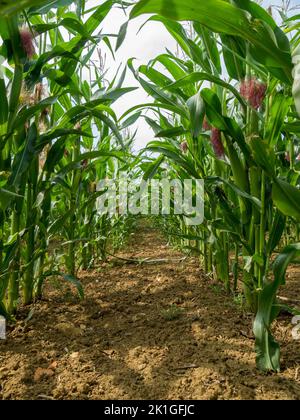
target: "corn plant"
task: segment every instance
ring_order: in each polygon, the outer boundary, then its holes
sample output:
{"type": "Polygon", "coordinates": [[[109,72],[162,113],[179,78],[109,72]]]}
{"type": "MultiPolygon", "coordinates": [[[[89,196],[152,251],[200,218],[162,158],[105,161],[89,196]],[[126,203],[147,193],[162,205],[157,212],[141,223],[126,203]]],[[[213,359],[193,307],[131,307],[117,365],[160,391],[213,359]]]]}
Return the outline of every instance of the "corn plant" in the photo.
{"type": "MultiPolygon", "coordinates": [[[[286,21],[294,35],[291,40],[277,25],[270,14],[253,1],[229,1],[183,2],[174,0],[171,7],[165,7],[167,2],[160,0],[140,0],[132,9],[131,18],[147,13],[154,14],[149,20],[161,22],[176,40],[183,51],[180,57],[168,52],[154,59],[147,65],[134,69],[132,59],[129,66],[142,86],[155,101],[140,107],[153,110],[157,118],[148,121],[159,139],[148,144],[148,151],[162,154],[164,160],[168,159],[176,175],[180,177],[204,178],[206,187],[205,223],[195,231],[181,229],[184,239],[195,240],[208,270],[214,269],[218,278],[223,281],[228,291],[236,289],[241,255],[244,262],[241,269],[244,294],[248,306],[256,315],[254,326],[258,367],[263,370],[279,370],[279,347],[270,333],[270,326],[280,307],[276,301],[276,291],[283,281],[287,262],[297,254],[297,245],[289,248],[272,264],[273,253],[282,245],[282,238],[286,238],[288,226],[299,233],[300,206],[299,175],[297,163],[299,118],[297,114],[299,81],[296,77],[299,64],[299,55],[294,50],[298,43],[296,18],[286,21]],[[186,29],[180,21],[192,21],[192,31],[186,29]],[[274,271],[274,278],[270,275],[272,266],[274,271]],[[234,254],[234,264],[230,263],[234,254]],[[231,273],[234,279],[231,285],[231,273]]],[[[153,168],[159,164],[160,157],[152,164],[153,168]]]]}
{"type": "Polygon", "coordinates": [[[44,280],[51,276],[61,276],[75,285],[83,298],[82,287],[76,277],[78,270],[90,266],[98,258],[105,258],[107,248],[113,241],[116,222],[97,215],[96,200],[102,192],[96,190],[97,182],[106,177],[115,176],[117,171],[129,168],[131,158],[129,144],[124,135],[121,127],[111,106],[115,100],[133,88],[122,88],[125,72],[110,83],[104,82],[104,68],[94,63],[92,55],[101,41],[111,47],[108,36],[99,34],[99,26],[115,2],[109,0],[86,12],[84,1],[74,2],[57,2],[51,5],[23,2],[21,12],[15,13],[19,8],[3,7],[0,11],[0,34],[2,39],[1,54],[4,58],[4,69],[0,80],[1,98],[0,189],[0,264],[1,268],[0,301],[1,314],[9,317],[15,312],[21,295],[25,305],[42,296],[44,280]],[[34,6],[23,11],[29,4],[34,6]],[[69,33],[66,40],[65,29],[69,33]]]}

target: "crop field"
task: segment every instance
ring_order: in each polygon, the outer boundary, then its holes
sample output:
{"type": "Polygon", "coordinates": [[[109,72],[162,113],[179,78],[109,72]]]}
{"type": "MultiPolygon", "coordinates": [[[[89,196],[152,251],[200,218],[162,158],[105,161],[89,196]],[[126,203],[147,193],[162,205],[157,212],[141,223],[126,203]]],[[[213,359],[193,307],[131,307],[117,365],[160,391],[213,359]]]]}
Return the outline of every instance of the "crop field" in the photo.
{"type": "MultiPolygon", "coordinates": [[[[300,6],[296,1],[196,0],[0,0],[0,400],[87,400],[120,401],[120,405],[104,407],[104,414],[129,415],[131,408],[120,408],[125,401],[271,400],[300,400],[300,6]]],[[[187,406],[164,406],[170,415],[187,406]]]]}

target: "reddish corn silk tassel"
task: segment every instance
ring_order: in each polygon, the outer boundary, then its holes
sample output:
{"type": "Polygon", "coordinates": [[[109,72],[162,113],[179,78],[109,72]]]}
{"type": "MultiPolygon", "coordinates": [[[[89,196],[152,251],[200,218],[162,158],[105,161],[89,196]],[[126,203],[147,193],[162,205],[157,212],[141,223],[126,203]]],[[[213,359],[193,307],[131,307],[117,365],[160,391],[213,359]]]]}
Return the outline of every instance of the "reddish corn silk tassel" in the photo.
{"type": "Polygon", "coordinates": [[[188,145],[186,141],[185,141],[180,144],[180,148],[183,153],[186,153],[188,150],[188,145]]]}
{"type": "Polygon", "coordinates": [[[215,128],[212,128],[211,139],[212,146],[214,150],[216,157],[221,158],[223,158],[225,154],[224,148],[221,137],[221,133],[219,129],[215,128]]]}
{"type": "Polygon", "coordinates": [[[262,104],[265,97],[267,88],[266,84],[265,84],[261,82],[257,79],[253,77],[254,78],[246,79],[241,83],[240,89],[240,93],[245,100],[250,104],[250,106],[257,110],[258,109],[260,108],[262,104]]]}
{"type": "Polygon", "coordinates": [[[42,110],[42,115],[43,117],[47,117],[50,113],[50,109],[48,107],[42,110]]]}
{"type": "Polygon", "coordinates": [[[39,156],[39,166],[40,170],[43,170],[44,167],[46,162],[49,149],[49,146],[46,146],[42,151],[39,156]]]}
{"type": "Polygon", "coordinates": [[[88,165],[88,160],[86,159],[82,161],[81,164],[82,168],[85,169],[88,165]]]}
{"type": "Polygon", "coordinates": [[[23,48],[26,54],[28,59],[30,59],[34,56],[35,52],[35,49],[33,39],[34,37],[31,31],[27,28],[22,28],[20,29],[20,33],[21,43],[23,48]]]}
{"type": "MultiPolygon", "coordinates": [[[[291,161],[290,153],[288,152],[286,152],[285,155],[285,160],[290,163],[291,161]]],[[[295,159],[296,162],[299,162],[300,160],[300,154],[298,154],[295,159]]]]}
{"type": "Polygon", "coordinates": [[[208,131],[211,130],[212,127],[211,126],[208,122],[206,116],[204,118],[202,127],[204,131],[208,131]]]}
{"type": "Polygon", "coordinates": [[[42,98],[45,97],[45,89],[42,83],[37,83],[35,87],[34,94],[35,99],[36,103],[40,101],[41,101],[42,98]]]}
{"type": "Polygon", "coordinates": [[[19,103],[22,105],[34,105],[34,98],[30,91],[26,88],[24,84],[23,83],[21,90],[19,98],[19,103]]]}
{"type": "Polygon", "coordinates": [[[43,122],[45,121],[40,121],[39,126],[38,124],[39,132],[41,133],[45,133],[47,130],[47,125],[43,122]]]}

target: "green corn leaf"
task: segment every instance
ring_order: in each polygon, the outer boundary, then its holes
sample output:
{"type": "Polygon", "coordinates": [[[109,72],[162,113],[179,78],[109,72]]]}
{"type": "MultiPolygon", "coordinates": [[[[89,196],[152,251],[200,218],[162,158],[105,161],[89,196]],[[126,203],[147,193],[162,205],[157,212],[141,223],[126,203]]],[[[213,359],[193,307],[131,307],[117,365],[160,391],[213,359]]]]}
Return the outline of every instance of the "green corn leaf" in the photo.
{"type": "Polygon", "coordinates": [[[189,109],[192,134],[193,137],[198,137],[202,130],[203,121],[205,116],[205,105],[203,100],[199,92],[188,100],[187,102],[187,106],[189,109]]]}
{"type": "Polygon", "coordinates": [[[300,134],[300,122],[296,122],[298,121],[284,124],[283,129],[283,130],[291,133],[300,134]]]}
{"type": "Polygon", "coordinates": [[[216,72],[221,75],[222,71],[220,55],[214,35],[205,27],[196,22],[195,22],[193,26],[196,32],[202,40],[203,43],[206,51],[206,53],[210,60],[210,62],[213,66],[213,73],[217,73],[216,72]]]}
{"type": "Polygon", "coordinates": [[[75,277],[67,274],[61,273],[60,274],[64,280],[70,283],[76,287],[78,294],[81,300],[85,299],[84,298],[84,290],[81,282],[75,277]]]}
{"type": "Polygon", "coordinates": [[[218,0],[209,0],[204,3],[200,2],[195,3],[190,1],[187,1],[183,3],[177,0],[171,0],[172,2],[161,0],[140,0],[135,6],[131,12],[130,17],[133,18],[146,13],[156,13],[167,18],[179,21],[197,21],[213,30],[213,31],[227,33],[234,35],[239,35],[251,27],[245,13],[241,10],[225,2],[218,0]]]}
{"type": "Polygon", "coordinates": [[[13,201],[16,199],[20,198],[24,198],[22,196],[6,189],[0,188],[0,209],[3,211],[5,211],[11,203],[13,201]]]}
{"type": "Polygon", "coordinates": [[[81,166],[81,162],[87,160],[92,160],[96,160],[90,164],[95,164],[100,158],[104,158],[105,160],[108,158],[112,158],[112,157],[117,159],[121,162],[125,162],[124,152],[110,151],[101,150],[99,151],[95,151],[84,153],[80,155],[75,159],[71,162],[61,168],[57,174],[57,177],[61,177],[61,176],[65,175],[75,169],[79,169],[81,166]]]}
{"type": "Polygon", "coordinates": [[[70,135],[82,136],[83,137],[93,138],[93,136],[89,133],[84,132],[80,130],[70,129],[56,128],[48,132],[40,135],[37,142],[35,149],[38,153],[40,153],[46,145],[50,143],[52,140],[56,139],[70,135]]]}
{"type": "Polygon", "coordinates": [[[116,51],[121,47],[125,39],[127,31],[128,25],[129,22],[125,22],[121,27],[119,31],[118,38],[117,37],[116,48],[115,46],[116,51]]]}
{"type": "Polygon", "coordinates": [[[285,229],[286,223],[286,218],[281,212],[277,210],[274,217],[270,233],[269,238],[267,245],[267,255],[271,255],[280,242],[283,233],[285,229]]]}
{"type": "Polygon", "coordinates": [[[158,14],[166,18],[178,21],[195,21],[200,23],[212,31],[240,37],[248,41],[252,44],[251,53],[254,58],[262,64],[268,66],[269,71],[282,80],[288,83],[292,84],[292,78],[291,74],[292,68],[291,56],[289,52],[280,48],[277,41],[274,29],[264,20],[257,20],[254,22],[250,22],[245,11],[224,1],[218,0],[210,0],[195,3],[194,0],[187,0],[183,2],[180,0],[169,0],[140,0],[131,11],[130,17],[134,18],[143,14],[152,13],[158,14]]]}
{"type": "MultiPolygon", "coordinates": [[[[184,62],[173,56],[168,54],[160,54],[162,55],[157,56],[154,60],[150,61],[149,65],[153,66],[157,63],[158,63],[162,64],[165,68],[172,76],[175,80],[183,79],[186,75],[186,71],[188,71],[188,68],[184,62]]],[[[192,90],[192,94],[188,96],[191,96],[196,92],[192,90]]]]}
{"type": "Polygon", "coordinates": [[[222,108],[221,103],[218,97],[212,89],[205,88],[201,91],[201,95],[205,103],[206,116],[210,124],[214,127],[220,130],[225,131],[227,130],[227,125],[223,117],[222,112],[222,108]]]}
{"type": "Polygon", "coordinates": [[[5,319],[9,319],[10,317],[6,310],[6,308],[3,302],[0,301],[0,315],[4,317],[5,319]]]}
{"type": "Polygon", "coordinates": [[[187,133],[188,131],[181,126],[179,127],[175,127],[168,129],[159,131],[159,132],[155,134],[155,137],[160,138],[171,138],[181,136],[187,133]]]}
{"type": "Polygon", "coordinates": [[[119,119],[119,123],[121,123],[120,130],[127,128],[136,123],[141,116],[142,112],[140,111],[135,113],[126,119],[122,122],[119,119]]]}
{"type": "Polygon", "coordinates": [[[85,24],[86,29],[90,35],[92,35],[94,31],[98,28],[100,24],[108,14],[112,7],[115,2],[114,0],[108,0],[99,6],[94,13],[90,16],[85,24]]]}
{"type": "Polygon", "coordinates": [[[0,74],[0,126],[6,122],[8,118],[8,104],[6,88],[5,84],[4,79],[1,78],[1,72],[0,74]]]}
{"type": "Polygon", "coordinates": [[[230,84],[225,82],[219,78],[210,74],[202,72],[196,72],[187,76],[168,86],[166,87],[170,90],[171,90],[201,81],[208,81],[214,83],[227,89],[236,97],[244,109],[246,108],[246,104],[244,99],[241,96],[237,90],[230,84]]]}
{"type": "Polygon", "coordinates": [[[279,92],[272,101],[272,105],[270,110],[269,119],[267,124],[265,137],[267,140],[271,148],[275,146],[281,133],[282,128],[291,104],[291,100],[286,98],[287,97],[279,92]]]}
{"type": "Polygon", "coordinates": [[[250,139],[250,146],[253,152],[254,159],[257,165],[267,172],[270,176],[274,176],[275,161],[275,157],[274,150],[270,148],[266,141],[258,137],[254,137],[250,139]]]}
{"type": "Polygon", "coordinates": [[[273,282],[265,284],[262,291],[260,292],[258,300],[258,309],[253,328],[256,341],[255,345],[257,354],[257,365],[260,370],[267,371],[271,371],[280,372],[280,350],[278,344],[270,333],[270,327],[276,313],[278,313],[278,308],[273,308],[276,304],[276,296],[279,286],[285,283],[285,275],[289,264],[296,258],[300,256],[300,244],[294,244],[285,248],[275,261],[273,266],[274,278],[273,282]]]}
{"type": "Polygon", "coordinates": [[[272,191],[272,197],[274,202],[276,206],[284,215],[288,216],[293,217],[300,222],[300,190],[281,179],[277,178],[274,181],[272,191]]]}
{"type": "Polygon", "coordinates": [[[30,8],[28,11],[29,16],[34,15],[45,15],[52,9],[57,9],[63,7],[65,7],[70,5],[75,1],[73,0],[54,0],[46,1],[46,2],[42,0],[28,0],[29,5],[25,6],[30,8]],[[39,5],[40,6],[37,6],[31,7],[32,3],[33,5],[35,3],[39,5]]]}
{"type": "Polygon", "coordinates": [[[67,124],[74,124],[79,121],[88,116],[91,116],[98,120],[102,121],[106,126],[110,128],[124,149],[123,139],[118,128],[111,118],[107,117],[104,112],[108,112],[116,121],[117,119],[112,109],[106,106],[102,105],[97,105],[97,101],[92,101],[83,105],[78,105],[72,109],[67,112],[63,117],[59,123],[61,126],[65,126],[67,124]]]}
{"type": "Polygon", "coordinates": [[[285,284],[285,275],[289,264],[293,262],[297,257],[297,260],[300,256],[300,243],[296,244],[293,244],[286,247],[279,255],[276,259],[273,266],[273,270],[275,278],[279,283],[280,284],[285,284]]]}
{"type": "Polygon", "coordinates": [[[53,223],[51,223],[47,230],[47,233],[49,237],[56,234],[56,233],[64,227],[70,216],[73,212],[73,210],[68,210],[68,211],[54,220],[53,223]]]}
{"type": "Polygon", "coordinates": [[[213,176],[205,178],[207,183],[220,184],[224,184],[228,186],[231,190],[239,196],[246,199],[250,202],[259,210],[261,209],[261,201],[257,198],[249,194],[245,191],[240,188],[239,187],[228,180],[221,177],[220,177],[213,176]]]}
{"type": "Polygon", "coordinates": [[[90,41],[95,42],[94,38],[91,37],[87,31],[85,27],[76,17],[73,17],[69,16],[71,17],[66,17],[63,19],[58,23],[43,24],[39,24],[33,25],[33,29],[39,34],[47,32],[53,29],[55,29],[61,26],[73,33],[76,33],[80,35],[89,39],[90,41]]]}
{"type": "MultiPolygon", "coordinates": [[[[248,145],[245,140],[243,132],[235,120],[230,118],[222,116],[222,106],[220,101],[218,97],[215,92],[211,89],[206,88],[201,91],[201,95],[205,103],[205,107],[206,115],[210,123],[213,127],[217,128],[230,136],[234,142],[238,144],[245,157],[250,164],[253,160],[251,155],[251,151],[248,145]]],[[[232,149],[232,156],[237,154],[231,147],[229,151],[230,153],[232,149]]]]}
{"type": "Polygon", "coordinates": [[[155,153],[159,153],[167,157],[184,169],[185,169],[188,174],[198,180],[199,175],[196,169],[192,160],[188,159],[188,157],[182,155],[180,150],[177,149],[171,145],[167,143],[159,142],[150,142],[146,149],[155,153]]]}
{"type": "Polygon", "coordinates": [[[121,116],[120,120],[121,120],[133,112],[140,109],[150,109],[159,112],[160,109],[169,111],[181,116],[182,117],[188,120],[189,116],[188,112],[184,109],[175,105],[166,104],[150,103],[146,103],[144,104],[136,105],[128,110],[121,116]]]}
{"type": "Polygon", "coordinates": [[[50,97],[48,98],[43,100],[37,104],[32,106],[28,108],[24,108],[19,112],[14,121],[12,128],[12,130],[16,129],[22,125],[24,125],[26,121],[30,120],[35,114],[56,103],[56,102],[58,98],[56,97],[50,97]]]}
{"type": "Polygon", "coordinates": [[[1,0],[0,5],[0,15],[13,15],[26,8],[49,3],[48,1],[44,0],[1,0]]]}
{"type": "MultiPolygon", "coordinates": [[[[162,73],[158,71],[152,67],[146,66],[140,66],[139,68],[139,72],[147,76],[149,80],[153,82],[156,86],[160,87],[163,89],[168,85],[172,84],[172,80],[168,77],[162,73]]],[[[179,89],[174,89],[174,93],[175,93],[177,97],[179,96],[185,100],[187,100],[187,97],[184,92],[179,89]]]]}
{"type": "Polygon", "coordinates": [[[26,142],[24,146],[16,155],[13,163],[11,176],[9,180],[9,184],[17,188],[21,182],[21,179],[24,174],[29,168],[33,159],[36,155],[35,148],[37,142],[37,138],[38,134],[36,125],[32,124],[28,132],[26,142]]]}
{"type": "Polygon", "coordinates": [[[65,43],[55,47],[53,49],[51,52],[47,52],[41,55],[38,59],[35,64],[28,73],[26,77],[26,81],[28,85],[33,85],[39,80],[43,66],[47,64],[51,60],[58,57],[68,57],[76,61],[76,57],[74,54],[79,51],[77,49],[83,48],[87,40],[84,41],[80,38],[74,46],[74,42],[70,43],[65,43]]]}
{"type": "Polygon", "coordinates": [[[147,181],[148,180],[152,179],[156,174],[158,170],[162,164],[164,162],[165,158],[164,156],[160,156],[154,161],[149,164],[148,163],[148,167],[145,171],[144,176],[143,174],[143,179],[147,181]]]}
{"type": "Polygon", "coordinates": [[[246,57],[246,44],[244,40],[239,38],[228,35],[222,34],[220,37],[222,42],[223,56],[226,69],[230,77],[236,80],[240,81],[244,79],[246,75],[246,65],[245,61],[246,57]]]}
{"type": "MultiPolygon", "coordinates": [[[[166,131],[164,130],[162,130],[161,124],[159,124],[153,119],[146,116],[144,116],[144,118],[153,131],[155,135],[156,136],[163,131],[166,131]]],[[[169,124],[168,126],[167,124],[168,129],[165,130],[171,129],[172,130],[175,128],[173,127],[169,128],[169,124]]]]}
{"type": "Polygon", "coordinates": [[[104,102],[114,102],[123,96],[127,94],[136,90],[138,88],[134,87],[129,87],[127,88],[123,88],[111,89],[107,91],[103,92],[99,91],[94,94],[93,99],[98,99],[99,103],[104,102]]]}
{"type": "Polygon", "coordinates": [[[67,137],[62,137],[64,138],[61,138],[57,141],[55,143],[48,152],[46,161],[43,169],[44,171],[49,173],[50,174],[53,172],[55,167],[62,158],[63,158],[65,150],[65,146],[67,139],[67,137]]]}
{"type": "Polygon", "coordinates": [[[161,16],[152,16],[147,22],[151,21],[155,21],[163,23],[165,27],[171,35],[176,41],[180,46],[185,53],[185,54],[202,67],[206,68],[207,72],[211,70],[208,63],[208,69],[207,64],[203,60],[203,56],[202,52],[196,44],[189,39],[185,30],[183,26],[179,23],[161,16]]]}
{"type": "Polygon", "coordinates": [[[290,45],[288,37],[285,34],[277,25],[275,21],[272,17],[270,13],[269,13],[258,4],[253,1],[249,0],[234,0],[233,3],[238,7],[245,10],[251,14],[253,18],[259,19],[264,22],[274,31],[274,35],[276,38],[276,42],[280,49],[284,51],[290,52],[290,45]]]}
{"type": "Polygon", "coordinates": [[[53,272],[48,272],[43,275],[44,278],[55,276],[57,276],[61,277],[66,281],[70,283],[76,287],[78,294],[78,295],[83,301],[84,297],[84,290],[81,282],[74,276],[57,271],[51,271],[53,272]]]}

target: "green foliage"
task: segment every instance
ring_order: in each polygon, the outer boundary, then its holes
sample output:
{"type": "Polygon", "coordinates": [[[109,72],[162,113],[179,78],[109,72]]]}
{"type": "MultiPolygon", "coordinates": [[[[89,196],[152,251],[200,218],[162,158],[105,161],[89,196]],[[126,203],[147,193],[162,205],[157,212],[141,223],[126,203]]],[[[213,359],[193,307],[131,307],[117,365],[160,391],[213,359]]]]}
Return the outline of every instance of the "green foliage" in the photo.
{"type": "Polygon", "coordinates": [[[258,309],[253,328],[256,339],[257,363],[259,369],[267,371],[271,370],[279,372],[280,366],[280,351],[278,343],[276,342],[271,334],[270,329],[271,324],[277,315],[278,313],[278,307],[276,304],[276,294],[279,286],[285,284],[285,276],[288,266],[295,258],[300,256],[300,244],[295,244],[287,246],[276,259],[273,266],[274,277],[274,281],[265,284],[259,295],[258,304],[258,309]]]}
{"type": "MultiPolygon", "coordinates": [[[[115,101],[135,88],[123,87],[125,72],[108,86],[103,82],[103,76],[91,61],[90,46],[97,46],[99,42],[109,42],[108,38],[95,37],[94,33],[101,30],[101,24],[115,2],[111,0],[103,2],[92,10],[86,19],[85,1],[81,2],[76,14],[72,11],[74,1],[62,0],[47,3],[40,1],[0,2],[0,14],[10,15],[1,19],[2,50],[5,60],[4,78],[0,80],[1,105],[0,122],[0,278],[0,311],[9,318],[16,311],[19,303],[29,304],[42,296],[44,282],[49,277],[57,276],[74,285],[80,298],[84,297],[83,287],[77,278],[78,269],[91,267],[106,256],[107,250],[122,242],[119,236],[127,236],[126,217],[120,216],[110,219],[97,213],[96,202],[104,191],[97,191],[97,184],[99,180],[116,176],[121,169],[130,171],[133,158],[130,148],[131,140],[120,127],[112,106],[115,101]],[[33,57],[27,55],[27,50],[33,51],[33,36],[38,38],[33,57]],[[83,77],[85,67],[89,68],[88,78],[83,77]],[[27,29],[21,29],[25,18],[27,29]],[[30,9],[16,13],[25,7],[30,9]],[[66,38],[64,30],[69,31],[66,38]]],[[[127,129],[136,119],[126,121],[127,129]]]]}
{"type": "Polygon", "coordinates": [[[256,314],[254,329],[256,340],[257,363],[258,369],[278,371],[280,365],[279,348],[268,329],[276,314],[275,295],[283,277],[278,275],[279,262],[290,258],[279,256],[274,266],[275,281],[270,280],[273,252],[293,237],[299,240],[299,168],[296,158],[300,151],[297,109],[298,69],[298,51],[293,54],[295,82],[293,88],[295,103],[291,97],[291,87],[293,82],[291,52],[299,42],[299,32],[294,24],[294,36],[291,42],[269,14],[255,2],[210,0],[205,2],[152,0],[139,0],[130,13],[131,19],[144,14],[154,14],[147,20],[161,22],[181,47],[181,55],[175,56],[169,51],[135,70],[131,60],[129,65],[143,88],[154,100],[153,104],[142,105],[140,109],[155,110],[156,119],[146,118],[159,141],[150,142],[146,150],[158,154],[145,170],[145,177],[160,177],[160,165],[164,167],[170,177],[205,179],[205,220],[202,226],[186,227],[181,216],[173,216],[163,225],[170,239],[183,248],[199,252],[206,272],[213,273],[216,280],[222,280],[227,291],[237,291],[239,280],[243,289],[243,297],[248,308],[256,314]],[[173,113],[173,122],[163,117],[166,110],[173,113]],[[185,21],[192,21],[192,26],[187,29],[185,21]],[[222,58],[226,68],[220,66],[222,58]],[[179,144],[185,143],[184,150],[179,144]],[[173,229],[167,228],[168,222],[173,229]]]}
{"type": "MultiPolygon", "coordinates": [[[[131,18],[147,13],[154,13],[164,17],[178,21],[192,21],[199,22],[213,32],[239,37],[249,42],[251,55],[258,62],[266,66],[270,72],[283,81],[291,83],[292,79],[291,75],[292,67],[291,55],[289,49],[289,43],[284,33],[279,30],[272,18],[265,13],[259,6],[247,8],[253,20],[250,20],[244,10],[239,7],[220,0],[210,0],[195,3],[193,0],[188,0],[184,2],[177,0],[167,1],[169,0],[141,0],[136,4],[131,13],[131,18]]],[[[252,5],[251,1],[248,5],[252,5]]]]}

